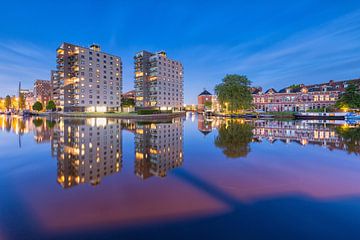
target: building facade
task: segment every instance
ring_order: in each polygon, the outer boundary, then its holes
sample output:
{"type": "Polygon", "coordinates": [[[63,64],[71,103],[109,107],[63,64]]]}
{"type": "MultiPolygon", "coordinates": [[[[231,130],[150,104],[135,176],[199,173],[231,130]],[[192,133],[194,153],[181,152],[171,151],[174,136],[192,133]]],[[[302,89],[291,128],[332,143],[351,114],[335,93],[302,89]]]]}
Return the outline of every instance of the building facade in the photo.
{"type": "Polygon", "coordinates": [[[21,89],[20,92],[20,94],[22,94],[25,100],[25,109],[30,110],[31,110],[34,103],[35,103],[35,99],[34,94],[32,89],[21,89]]]}
{"type": "Polygon", "coordinates": [[[168,58],[165,52],[161,51],[154,54],[146,51],[141,51],[136,54],[134,58],[135,62],[135,90],[136,96],[135,100],[137,109],[149,109],[172,110],[179,110],[183,108],[184,101],[183,88],[183,67],[180,62],[168,58]]]}
{"type": "Polygon", "coordinates": [[[316,84],[307,86],[302,84],[285,88],[278,91],[272,88],[271,88],[265,92],[260,91],[253,94],[253,103],[257,111],[276,112],[288,111],[291,112],[304,112],[308,110],[312,110],[321,109],[333,105],[345,91],[346,87],[350,84],[355,84],[360,86],[360,79],[340,81],[336,82],[332,80],[327,83],[316,84]]]}
{"type": "Polygon", "coordinates": [[[102,52],[99,45],[92,45],[88,48],[83,47],[67,43],[63,43],[57,50],[57,70],[54,76],[52,72],[52,93],[62,111],[96,112],[117,111],[120,109],[121,101],[122,79],[122,63],[120,57],[102,52]]]}
{"type": "Polygon", "coordinates": [[[204,89],[204,91],[199,94],[198,97],[198,111],[200,112],[204,112],[206,109],[206,105],[207,103],[212,104],[212,100],[213,96],[211,93],[204,89]]]}
{"type": "Polygon", "coordinates": [[[64,82],[60,82],[60,76],[58,71],[52,70],[51,73],[51,100],[53,100],[56,106],[59,108],[64,105],[64,94],[63,90],[61,93],[61,87],[63,83],[64,82]]]}
{"type": "Polygon", "coordinates": [[[33,89],[34,100],[37,101],[41,102],[45,107],[49,100],[51,100],[51,82],[48,80],[36,80],[34,84],[33,89]]]}

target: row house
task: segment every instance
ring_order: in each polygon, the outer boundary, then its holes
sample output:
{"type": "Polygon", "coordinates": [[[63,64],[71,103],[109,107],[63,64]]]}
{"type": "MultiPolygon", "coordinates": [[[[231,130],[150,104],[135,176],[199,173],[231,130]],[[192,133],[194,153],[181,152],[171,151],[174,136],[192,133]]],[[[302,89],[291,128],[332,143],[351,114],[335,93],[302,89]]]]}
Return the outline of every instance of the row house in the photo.
{"type": "Polygon", "coordinates": [[[274,112],[290,111],[291,112],[303,112],[303,111],[319,109],[330,106],[336,103],[340,95],[344,93],[346,88],[350,84],[355,84],[360,86],[360,79],[354,79],[352,80],[338,81],[336,82],[332,80],[327,83],[308,85],[306,86],[302,84],[285,88],[278,91],[272,88],[269,89],[265,92],[260,91],[254,94],[253,95],[253,102],[256,110],[274,112]]]}

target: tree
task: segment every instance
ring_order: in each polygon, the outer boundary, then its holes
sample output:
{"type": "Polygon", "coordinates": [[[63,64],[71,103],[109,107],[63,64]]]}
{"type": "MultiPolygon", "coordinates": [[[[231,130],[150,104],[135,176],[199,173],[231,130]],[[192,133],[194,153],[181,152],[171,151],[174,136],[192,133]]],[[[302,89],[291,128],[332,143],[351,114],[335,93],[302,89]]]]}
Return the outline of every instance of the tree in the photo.
{"type": "Polygon", "coordinates": [[[39,127],[43,125],[43,119],[39,118],[37,118],[33,120],[33,124],[37,127],[39,127]]]}
{"type": "Polygon", "coordinates": [[[252,95],[250,90],[250,86],[251,82],[246,76],[233,74],[234,75],[226,75],[224,79],[223,78],[222,83],[215,86],[215,92],[221,105],[227,109],[227,111],[234,112],[241,111],[252,108],[252,95]]]}
{"type": "Polygon", "coordinates": [[[339,99],[336,103],[336,106],[341,109],[342,108],[360,108],[360,92],[358,86],[357,86],[353,84],[348,84],[350,85],[346,88],[345,93],[342,94],[339,99]]]}
{"type": "Polygon", "coordinates": [[[245,157],[250,152],[250,148],[249,143],[251,142],[253,135],[252,131],[253,127],[247,123],[239,123],[233,120],[228,123],[221,125],[218,130],[218,135],[215,140],[215,146],[223,149],[223,152],[227,157],[232,158],[245,157]]]}
{"type": "Polygon", "coordinates": [[[50,100],[47,104],[46,109],[48,110],[55,111],[56,110],[56,106],[54,101],[50,100]]]}
{"type": "Polygon", "coordinates": [[[210,101],[206,101],[204,104],[205,110],[211,110],[212,108],[212,102],[210,101]]]}
{"type": "Polygon", "coordinates": [[[43,108],[43,106],[41,102],[37,101],[37,103],[36,101],[32,107],[33,110],[37,111],[41,111],[43,108]]]}
{"type": "Polygon", "coordinates": [[[358,127],[351,128],[344,126],[340,126],[342,127],[337,127],[336,130],[337,134],[342,138],[342,142],[346,145],[346,150],[347,148],[348,153],[355,153],[356,155],[360,154],[360,128],[358,127]]]}
{"type": "Polygon", "coordinates": [[[47,127],[50,129],[54,128],[56,124],[56,121],[52,120],[46,120],[47,127]]]}
{"type": "Polygon", "coordinates": [[[121,106],[124,107],[128,107],[135,106],[135,101],[134,99],[126,98],[124,99],[122,99],[121,106]]]}
{"type": "Polygon", "coordinates": [[[20,93],[19,96],[19,109],[24,109],[25,107],[25,97],[23,93],[20,93]]]}
{"type": "Polygon", "coordinates": [[[8,94],[5,98],[5,107],[8,111],[10,108],[12,103],[11,102],[11,98],[8,94]]]}

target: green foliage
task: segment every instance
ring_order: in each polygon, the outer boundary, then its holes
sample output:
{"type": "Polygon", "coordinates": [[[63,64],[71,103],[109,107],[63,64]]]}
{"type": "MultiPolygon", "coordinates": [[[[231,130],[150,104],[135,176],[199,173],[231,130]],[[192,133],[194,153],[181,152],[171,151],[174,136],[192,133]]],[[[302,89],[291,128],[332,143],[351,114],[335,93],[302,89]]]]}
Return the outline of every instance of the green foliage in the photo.
{"type": "Polygon", "coordinates": [[[146,115],[155,114],[159,114],[160,112],[160,110],[150,109],[140,109],[142,110],[138,110],[137,113],[140,115],[146,115]]]}
{"type": "Polygon", "coordinates": [[[340,108],[360,108],[360,92],[358,86],[354,85],[355,84],[350,84],[346,89],[344,94],[342,94],[338,101],[336,103],[336,107],[340,108]]]}
{"type": "Polygon", "coordinates": [[[250,90],[250,86],[251,82],[246,76],[233,74],[234,75],[226,75],[224,79],[223,78],[222,83],[215,86],[215,92],[221,105],[227,109],[227,111],[234,112],[241,111],[252,108],[252,95],[250,90]]]}
{"type": "Polygon", "coordinates": [[[218,130],[218,135],[215,140],[215,146],[221,148],[226,156],[230,158],[234,158],[245,157],[250,152],[250,148],[249,143],[251,142],[253,135],[252,131],[253,127],[249,124],[245,123],[239,123],[235,121],[232,121],[227,124],[222,124],[218,130]]]}
{"type": "Polygon", "coordinates": [[[300,84],[294,84],[288,87],[291,89],[293,89],[300,88],[300,84]]]}
{"type": "Polygon", "coordinates": [[[5,98],[5,104],[4,104],[6,109],[10,109],[12,103],[11,98],[8,94],[5,98]]]}
{"type": "Polygon", "coordinates": [[[39,127],[43,125],[43,119],[39,118],[37,118],[33,120],[33,124],[37,127],[39,127]]]}
{"type": "Polygon", "coordinates": [[[25,97],[23,93],[20,93],[19,98],[19,109],[24,109],[25,107],[25,97]]]}
{"type": "Polygon", "coordinates": [[[50,130],[51,129],[55,127],[56,123],[56,121],[50,120],[46,120],[47,126],[50,130]]]}
{"type": "Polygon", "coordinates": [[[205,109],[211,109],[212,107],[212,102],[210,101],[206,101],[204,104],[205,109]]]}
{"type": "Polygon", "coordinates": [[[342,126],[337,128],[336,129],[337,134],[341,137],[343,141],[346,146],[347,151],[350,153],[360,154],[360,128],[358,127],[351,128],[342,126]]]}
{"type": "Polygon", "coordinates": [[[56,106],[54,101],[50,100],[47,104],[46,109],[48,110],[55,111],[56,110],[56,106]]]}
{"type": "Polygon", "coordinates": [[[41,102],[37,101],[37,103],[36,101],[32,107],[32,109],[36,111],[40,111],[43,110],[43,106],[41,102]]]}
{"type": "Polygon", "coordinates": [[[127,99],[122,99],[121,106],[122,107],[130,107],[135,106],[135,101],[134,99],[130,99],[126,98],[127,99]]]}

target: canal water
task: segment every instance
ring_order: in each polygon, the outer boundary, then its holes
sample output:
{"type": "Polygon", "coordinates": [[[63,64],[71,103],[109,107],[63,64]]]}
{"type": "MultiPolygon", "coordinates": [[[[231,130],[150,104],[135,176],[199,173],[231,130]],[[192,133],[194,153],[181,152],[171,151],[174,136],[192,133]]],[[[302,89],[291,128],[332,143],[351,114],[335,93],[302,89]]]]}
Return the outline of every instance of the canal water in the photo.
{"type": "Polygon", "coordinates": [[[0,239],[217,239],[359,239],[360,233],[360,126],[340,121],[290,121],[205,118],[189,112],[186,117],[157,122],[151,122],[98,118],[70,118],[50,119],[0,116],[0,239]]]}

